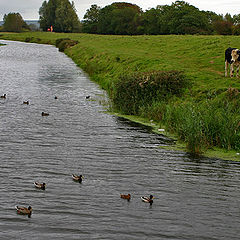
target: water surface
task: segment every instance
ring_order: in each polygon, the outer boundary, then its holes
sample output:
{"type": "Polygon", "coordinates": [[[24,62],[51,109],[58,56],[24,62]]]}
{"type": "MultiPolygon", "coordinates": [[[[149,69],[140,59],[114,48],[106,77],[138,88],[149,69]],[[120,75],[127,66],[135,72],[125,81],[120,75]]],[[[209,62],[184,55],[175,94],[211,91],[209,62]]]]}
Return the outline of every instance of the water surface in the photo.
{"type": "Polygon", "coordinates": [[[170,144],[168,140],[151,132],[147,129],[120,118],[106,114],[99,101],[106,94],[94,83],[67,57],[53,46],[5,41],[0,41],[8,45],[0,47],[0,95],[7,94],[7,99],[0,99],[0,203],[0,239],[114,239],[211,240],[239,239],[240,235],[240,200],[240,164],[205,158],[194,158],[183,152],[169,151],[158,146],[170,144]],[[16,214],[15,205],[33,206],[32,218],[16,214]],[[153,194],[155,198],[152,206],[141,201],[140,196],[153,194]],[[85,175],[82,184],[72,182],[71,173],[85,175]],[[33,181],[46,182],[47,186],[45,191],[34,188],[33,181]],[[120,198],[120,193],[125,194],[131,193],[132,198],[129,202],[120,198]],[[51,114],[45,118],[40,115],[43,111],[51,114]],[[30,104],[25,106],[22,102],[28,100],[30,104]],[[91,99],[85,99],[88,94],[91,99]]]}

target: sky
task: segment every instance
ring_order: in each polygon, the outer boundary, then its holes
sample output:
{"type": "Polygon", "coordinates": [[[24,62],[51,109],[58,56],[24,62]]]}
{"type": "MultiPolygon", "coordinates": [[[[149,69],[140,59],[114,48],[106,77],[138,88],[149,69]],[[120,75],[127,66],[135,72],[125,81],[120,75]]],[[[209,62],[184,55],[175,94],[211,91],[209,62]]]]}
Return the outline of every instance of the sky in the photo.
{"type": "MultiPolygon", "coordinates": [[[[3,20],[3,15],[11,12],[20,13],[24,20],[38,20],[39,16],[38,12],[44,0],[0,0],[0,20],[3,20]]],[[[74,0],[75,7],[80,20],[82,20],[84,15],[89,8],[94,4],[98,5],[100,7],[104,7],[113,3],[114,2],[126,2],[138,5],[144,11],[151,8],[156,8],[157,5],[170,5],[176,1],[168,0],[108,0],[74,0]]],[[[186,0],[184,1],[196,7],[200,10],[208,11],[212,11],[218,14],[223,14],[230,13],[232,16],[236,14],[240,14],[240,1],[238,0],[186,0]]],[[[72,0],[69,1],[72,2],[72,0]]]]}

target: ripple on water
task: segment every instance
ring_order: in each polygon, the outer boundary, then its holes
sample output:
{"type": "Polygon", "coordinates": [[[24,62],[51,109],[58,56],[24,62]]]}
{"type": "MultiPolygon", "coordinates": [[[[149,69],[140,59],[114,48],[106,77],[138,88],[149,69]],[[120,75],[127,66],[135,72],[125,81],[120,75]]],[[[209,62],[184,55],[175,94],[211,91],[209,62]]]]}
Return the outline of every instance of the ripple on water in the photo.
{"type": "Polygon", "coordinates": [[[152,133],[146,128],[117,117],[106,114],[97,100],[106,94],[100,89],[68,58],[52,46],[21,43],[6,41],[7,45],[0,48],[0,70],[1,74],[0,85],[1,94],[6,93],[8,98],[0,103],[0,130],[1,134],[0,155],[1,166],[0,171],[0,211],[0,239],[28,239],[31,232],[31,239],[154,239],[179,239],[184,240],[201,239],[215,240],[238,239],[240,218],[239,213],[239,190],[240,168],[238,163],[224,162],[216,159],[194,158],[185,153],[158,148],[159,145],[173,144],[169,139],[152,133]],[[14,205],[31,205],[33,209],[32,217],[17,215],[14,205]],[[140,196],[153,194],[155,198],[152,206],[141,201],[140,196]],[[45,191],[34,188],[34,180],[47,183],[45,191]],[[81,184],[72,180],[72,173],[81,174],[85,177],[81,184]],[[131,201],[126,201],[120,198],[120,194],[132,194],[131,201]],[[46,118],[41,116],[42,111],[50,113],[46,118]],[[29,105],[21,104],[27,100],[31,101],[29,105]],[[91,100],[86,99],[87,94],[91,96],[91,100]]]}

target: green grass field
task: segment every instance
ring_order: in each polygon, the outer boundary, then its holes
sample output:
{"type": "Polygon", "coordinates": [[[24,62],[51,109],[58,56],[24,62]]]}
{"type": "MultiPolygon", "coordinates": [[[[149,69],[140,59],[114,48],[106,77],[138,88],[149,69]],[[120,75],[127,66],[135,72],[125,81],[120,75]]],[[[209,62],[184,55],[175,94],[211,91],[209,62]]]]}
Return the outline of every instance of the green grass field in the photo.
{"type": "Polygon", "coordinates": [[[239,47],[239,37],[235,36],[194,36],[190,35],[136,36],[120,36],[77,34],[32,32],[30,33],[0,33],[0,39],[5,39],[23,41],[27,39],[31,42],[54,44],[57,39],[64,38],[69,38],[73,40],[77,40],[79,43],[73,47],[65,50],[65,53],[75,61],[78,66],[88,73],[90,77],[111,94],[114,88],[114,84],[118,81],[120,76],[134,72],[142,72],[178,70],[183,72],[186,77],[191,83],[191,87],[186,89],[183,96],[179,97],[172,97],[170,101],[166,102],[162,101],[152,103],[144,106],[140,106],[139,116],[148,119],[153,119],[160,126],[165,126],[168,131],[177,135],[179,139],[185,142],[189,151],[197,153],[207,152],[212,156],[219,156],[229,159],[236,160],[236,152],[240,150],[240,130],[238,129],[240,112],[239,108],[240,98],[238,91],[240,88],[240,79],[235,78],[224,77],[224,53],[226,48],[231,47],[239,47]],[[216,150],[216,147],[224,149],[222,151],[216,150]]]}

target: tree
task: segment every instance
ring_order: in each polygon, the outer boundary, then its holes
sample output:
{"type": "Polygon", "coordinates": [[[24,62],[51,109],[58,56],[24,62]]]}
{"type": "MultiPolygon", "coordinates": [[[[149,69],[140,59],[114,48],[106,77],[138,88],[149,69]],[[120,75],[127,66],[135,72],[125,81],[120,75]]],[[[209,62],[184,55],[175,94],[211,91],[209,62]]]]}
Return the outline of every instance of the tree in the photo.
{"type": "Polygon", "coordinates": [[[46,1],[45,0],[39,10],[40,20],[39,18],[40,26],[43,30],[43,31],[47,31],[52,25],[54,31],[57,32],[79,32],[80,30],[80,22],[76,13],[76,10],[74,6],[74,2],[70,3],[69,0],[49,0],[48,2],[46,1]]]}
{"type": "Polygon", "coordinates": [[[7,16],[5,13],[3,20],[4,21],[3,28],[4,31],[13,32],[20,32],[24,30],[29,30],[29,27],[23,19],[21,15],[18,13],[9,13],[7,16]]]}
{"type": "Polygon", "coordinates": [[[97,33],[97,27],[99,19],[99,15],[101,8],[95,4],[93,5],[91,5],[90,9],[87,10],[85,16],[84,14],[83,28],[83,32],[92,33],[97,33]]]}
{"type": "Polygon", "coordinates": [[[58,32],[79,32],[80,30],[80,23],[77,15],[75,11],[74,3],[72,1],[72,5],[68,0],[61,0],[60,3],[55,12],[55,31],[58,32]]]}
{"type": "Polygon", "coordinates": [[[116,2],[112,4],[105,7],[100,10],[99,15],[97,27],[97,32],[103,34],[121,34],[128,35],[139,34],[140,32],[139,27],[141,23],[141,18],[142,10],[137,5],[129,3],[122,3],[116,2]]]}

